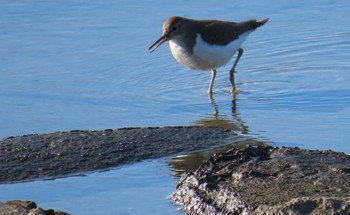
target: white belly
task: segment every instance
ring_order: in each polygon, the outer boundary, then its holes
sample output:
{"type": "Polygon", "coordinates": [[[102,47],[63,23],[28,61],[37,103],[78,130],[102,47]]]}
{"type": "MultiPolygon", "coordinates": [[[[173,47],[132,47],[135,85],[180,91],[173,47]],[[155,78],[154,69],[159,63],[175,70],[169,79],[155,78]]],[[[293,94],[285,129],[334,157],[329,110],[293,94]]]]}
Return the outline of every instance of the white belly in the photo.
{"type": "Polygon", "coordinates": [[[170,40],[170,47],[172,54],[176,60],[184,65],[189,67],[193,69],[204,70],[209,70],[218,68],[226,64],[232,58],[236,51],[240,48],[242,44],[249,34],[250,33],[245,33],[240,36],[239,39],[235,40],[224,46],[222,45],[211,45],[205,42],[199,34],[197,36],[197,40],[196,44],[193,49],[193,54],[188,52],[181,46],[176,43],[176,41],[170,40]]]}

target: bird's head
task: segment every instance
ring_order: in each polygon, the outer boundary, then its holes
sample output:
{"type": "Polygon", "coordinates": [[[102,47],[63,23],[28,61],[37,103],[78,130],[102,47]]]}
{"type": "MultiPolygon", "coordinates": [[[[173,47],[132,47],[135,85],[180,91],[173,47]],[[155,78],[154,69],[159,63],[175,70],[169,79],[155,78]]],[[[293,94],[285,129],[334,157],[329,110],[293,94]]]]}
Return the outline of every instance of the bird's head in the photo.
{"type": "Polygon", "coordinates": [[[168,18],[163,25],[163,33],[161,37],[151,46],[150,45],[149,51],[152,52],[157,49],[160,45],[167,41],[172,39],[181,34],[184,30],[184,22],[185,18],[177,16],[173,16],[173,17],[168,18]]]}

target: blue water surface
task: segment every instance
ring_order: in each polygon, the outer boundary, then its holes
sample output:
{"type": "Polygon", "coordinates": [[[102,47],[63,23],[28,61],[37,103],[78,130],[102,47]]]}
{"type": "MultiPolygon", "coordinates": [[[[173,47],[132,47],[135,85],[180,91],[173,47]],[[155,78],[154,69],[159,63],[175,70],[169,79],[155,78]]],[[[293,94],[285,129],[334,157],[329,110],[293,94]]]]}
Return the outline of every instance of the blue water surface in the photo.
{"type": "MultiPolygon", "coordinates": [[[[160,126],[205,124],[234,125],[248,135],[278,146],[295,146],[310,149],[329,149],[350,153],[350,60],[350,26],[347,19],[350,9],[349,1],[271,1],[267,2],[247,1],[242,2],[222,1],[178,1],[174,2],[109,0],[88,2],[80,0],[60,1],[18,1],[0,0],[0,138],[31,133],[47,133],[61,130],[118,128],[133,126],[160,126]],[[173,58],[166,43],[150,55],[148,48],[162,33],[161,26],[165,19],[173,14],[200,19],[217,19],[237,21],[254,18],[261,19],[269,17],[270,21],[250,35],[244,44],[245,53],[238,64],[236,78],[237,86],[240,91],[235,99],[230,92],[228,72],[233,62],[219,69],[212,100],[206,93],[211,73],[191,70],[177,63],[173,58]]],[[[161,189],[155,184],[141,206],[168,205],[168,199],[158,197],[159,192],[163,192],[162,196],[169,196],[172,191],[161,189]]],[[[83,214],[83,205],[91,204],[89,197],[83,198],[67,207],[63,203],[54,207],[83,214]]],[[[10,200],[22,185],[11,184],[11,189],[0,188],[1,201],[10,200]]],[[[47,202],[49,197],[39,193],[34,199],[45,207],[51,207],[47,202]]],[[[100,182],[85,180],[86,186],[93,186],[107,179],[100,177],[100,182]]],[[[145,187],[153,183],[143,177],[145,187]]],[[[97,194],[93,190],[85,196],[97,194]]],[[[117,191],[113,198],[121,198],[117,191]]],[[[132,208],[142,203],[135,201],[132,208]]],[[[107,188],[113,189],[113,185],[106,184],[107,188]]],[[[131,189],[136,185],[126,184],[131,189]]],[[[168,185],[175,187],[172,180],[168,185]]],[[[112,215],[115,208],[109,208],[112,215]]],[[[164,214],[163,208],[157,214],[164,214]]],[[[129,178],[126,172],[124,181],[129,178]]]]}

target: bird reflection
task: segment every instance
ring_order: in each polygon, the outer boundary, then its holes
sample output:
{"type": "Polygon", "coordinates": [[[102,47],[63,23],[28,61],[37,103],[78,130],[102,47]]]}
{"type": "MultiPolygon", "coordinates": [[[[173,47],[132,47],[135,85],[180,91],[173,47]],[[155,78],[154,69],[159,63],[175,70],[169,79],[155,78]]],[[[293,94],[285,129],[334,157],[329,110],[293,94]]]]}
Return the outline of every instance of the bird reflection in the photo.
{"type": "MultiPolygon", "coordinates": [[[[182,173],[186,172],[190,172],[195,170],[205,161],[210,158],[213,154],[221,151],[225,151],[233,147],[238,147],[236,148],[244,147],[248,144],[253,145],[262,145],[263,143],[248,137],[242,136],[239,137],[230,144],[202,151],[190,153],[190,154],[178,156],[171,160],[169,163],[174,172],[174,176],[180,177],[182,173]]],[[[196,123],[205,126],[216,126],[223,127],[227,129],[237,131],[247,135],[248,131],[248,127],[241,118],[241,116],[237,110],[237,94],[236,92],[232,94],[231,113],[232,119],[230,119],[225,115],[221,115],[219,110],[219,106],[216,102],[213,94],[209,95],[210,102],[212,106],[214,114],[210,114],[208,118],[198,120],[196,123]]]]}
{"type": "Polygon", "coordinates": [[[237,97],[237,93],[233,93],[232,96],[231,109],[231,113],[232,119],[230,119],[225,115],[221,115],[219,109],[219,107],[215,100],[213,93],[209,95],[210,102],[212,106],[213,110],[214,113],[209,115],[207,118],[201,119],[195,122],[197,124],[205,126],[216,126],[223,127],[227,129],[236,131],[240,131],[244,134],[248,134],[248,127],[241,118],[239,113],[237,111],[237,103],[236,105],[237,97]]]}

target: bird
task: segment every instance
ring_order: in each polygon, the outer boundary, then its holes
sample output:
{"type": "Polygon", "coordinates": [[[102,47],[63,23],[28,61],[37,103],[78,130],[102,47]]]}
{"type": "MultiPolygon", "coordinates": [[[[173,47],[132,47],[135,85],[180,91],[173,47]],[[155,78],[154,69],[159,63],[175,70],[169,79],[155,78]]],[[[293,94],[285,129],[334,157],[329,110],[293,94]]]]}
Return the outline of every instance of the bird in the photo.
{"type": "Polygon", "coordinates": [[[214,82],[218,68],[223,66],[231,60],[236,52],[238,52],[237,57],[230,71],[230,80],[232,87],[232,92],[236,92],[236,89],[234,77],[235,69],[244,51],[241,46],[249,34],[259,27],[269,21],[269,17],[259,21],[251,19],[246,21],[235,22],[216,20],[198,20],[177,16],[172,16],[165,21],[162,28],[163,32],[160,38],[149,47],[149,51],[152,52],[165,42],[169,40],[170,49],[173,56],[178,62],[192,69],[199,70],[205,70],[212,71],[211,81],[209,82],[208,94],[212,94],[214,82]]]}

